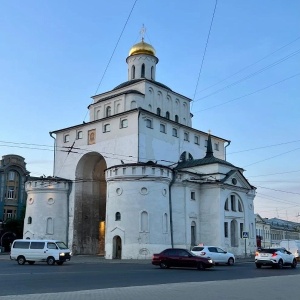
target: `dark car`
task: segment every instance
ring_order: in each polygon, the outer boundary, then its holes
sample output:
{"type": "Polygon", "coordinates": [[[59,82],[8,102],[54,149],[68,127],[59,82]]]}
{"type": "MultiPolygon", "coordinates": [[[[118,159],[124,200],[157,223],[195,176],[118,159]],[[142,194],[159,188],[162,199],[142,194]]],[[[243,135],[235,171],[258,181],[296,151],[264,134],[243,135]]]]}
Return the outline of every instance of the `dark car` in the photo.
{"type": "Polygon", "coordinates": [[[203,257],[197,256],[185,249],[175,248],[171,248],[165,250],[158,254],[153,254],[152,263],[153,265],[157,265],[164,269],[166,268],[175,267],[196,268],[200,270],[204,270],[204,269],[213,267],[214,263],[212,259],[205,258],[203,257]]]}

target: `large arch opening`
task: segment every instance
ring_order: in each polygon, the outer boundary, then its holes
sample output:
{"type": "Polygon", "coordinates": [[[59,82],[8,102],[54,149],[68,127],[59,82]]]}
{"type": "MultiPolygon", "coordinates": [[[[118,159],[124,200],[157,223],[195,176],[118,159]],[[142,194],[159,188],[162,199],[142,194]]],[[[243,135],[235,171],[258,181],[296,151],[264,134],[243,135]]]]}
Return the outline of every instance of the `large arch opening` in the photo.
{"type": "Polygon", "coordinates": [[[75,176],[75,192],[74,215],[74,225],[73,250],[75,253],[86,254],[97,254],[104,255],[105,241],[105,226],[106,204],[106,186],[105,173],[104,171],[107,167],[105,159],[99,153],[91,152],[83,156],[78,163],[75,176]]]}

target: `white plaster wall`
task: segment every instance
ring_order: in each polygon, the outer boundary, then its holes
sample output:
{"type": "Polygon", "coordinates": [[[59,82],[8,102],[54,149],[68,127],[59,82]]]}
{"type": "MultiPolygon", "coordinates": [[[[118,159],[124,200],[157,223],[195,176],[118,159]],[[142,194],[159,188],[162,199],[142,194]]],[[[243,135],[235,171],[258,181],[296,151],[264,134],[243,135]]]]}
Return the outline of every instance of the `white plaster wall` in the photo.
{"type": "MultiPolygon", "coordinates": [[[[163,177],[147,176],[140,173],[141,167],[137,167],[135,171],[142,176],[135,175],[130,178],[129,174],[120,181],[114,180],[114,176],[108,177],[106,224],[105,257],[109,259],[113,258],[113,240],[114,236],[119,235],[122,240],[122,259],[151,258],[152,254],[161,251],[170,246],[170,227],[167,232],[163,232],[163,214],[166,213],[168,217],[168,225],[169,223],[169,192],[168,187],[171,180],[171,174],[167,175],[166,170],[163,177]],[[142,231],[141,226],[141,219],[140,214],[144,211],[148,212],[149,227],[149,231],[142,231]],[[121,220],[116,222],[115,218],[116,211],[121,213],[121,220]]],[[[152,172],[152,167],[149,167],[149,172],[152,172]]],[[[161,171],[158,167],[156,173],[161,171]]]]}
{"type": "Polygon", "coordinates": [[[28,195],[24,225],[23,237],[26,238],[26,237],[38,239],[56,239],[68,243],[67,238],[67,234],[68,200],[68,194],[69,184],[65,182],[57,183],[52,183],[39,180],[41,181],[31,181],[27,182],[25,187],[28,195]],[[47,219],[52,217],[53,223],[53,234],[46,233],[47,219]],[[32,223],[28,225],[28,218],[32,217],[32,223]]]}

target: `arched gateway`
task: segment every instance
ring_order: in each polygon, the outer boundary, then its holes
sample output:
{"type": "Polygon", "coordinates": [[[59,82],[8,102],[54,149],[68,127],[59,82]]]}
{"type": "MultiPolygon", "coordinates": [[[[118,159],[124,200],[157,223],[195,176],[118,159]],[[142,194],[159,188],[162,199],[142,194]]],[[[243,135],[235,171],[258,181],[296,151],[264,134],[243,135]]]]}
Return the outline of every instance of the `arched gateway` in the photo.
{"type": "Polygon", "coordinates": [[[104,255],[105,237],[105,226],[106,204],[106,182],[105,178],[106,160],[98,153],[92,152],[84,155],[80,160],[77,165],[75,177],[75,190],[74,215],[73,249],[75,253],[86,254],[97,254],[104,255]]]}

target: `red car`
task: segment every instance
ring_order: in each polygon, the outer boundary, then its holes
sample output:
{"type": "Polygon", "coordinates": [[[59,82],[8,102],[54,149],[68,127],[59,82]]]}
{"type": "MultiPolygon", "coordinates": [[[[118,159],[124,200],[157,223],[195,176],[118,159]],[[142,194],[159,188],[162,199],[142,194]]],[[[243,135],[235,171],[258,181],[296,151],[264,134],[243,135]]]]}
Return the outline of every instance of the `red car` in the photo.
{"type": "Polygon", "coordinates": [[[204,269],[213,267],[214,263],[212,259],[207,258],[198,256],[185,249],[175,248],[171,248],[165,250],[158,254],[153,254],[152,263],[153,265],[157,265],[164,269],[166,268],[175,267],[196,268],[200,270],[204,270],[204,269]]]}

